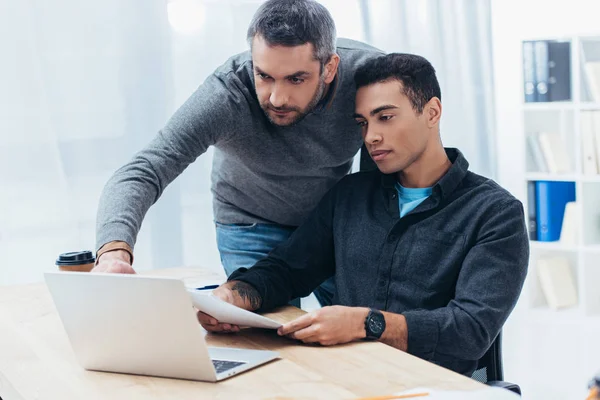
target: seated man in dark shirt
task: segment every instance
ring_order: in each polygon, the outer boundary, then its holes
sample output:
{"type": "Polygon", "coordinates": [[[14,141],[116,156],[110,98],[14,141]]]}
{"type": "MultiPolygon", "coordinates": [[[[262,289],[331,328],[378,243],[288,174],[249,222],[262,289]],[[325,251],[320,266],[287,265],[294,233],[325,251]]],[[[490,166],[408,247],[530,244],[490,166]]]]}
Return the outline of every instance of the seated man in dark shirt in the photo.
{"type": "MultiPolygon", "coordinates": [[[[379,170],[352,174],[341,180],[324,198],[308,218],[287,241],[250,269],[240,268],[214,294],[242,308],[263,311],[283,305],[294,298],[308,295],[329,277],[334,276],[338,290],[333,305],[308,314],[281,327],[278,333],[304,342],[331,345],[367,338],[377,340],[463,374],[472,374],[478,360],[491,345],[516,303],[526,276],[529,251],[522,204],[492,180],[468,171],[468,162],[459,150],[442,147],[439,130],[442,109],[440,88],[433,67],[422,57],[406,54],[390,54],[370,61],[357,71],[356,121],[361,126],[366,146],[379,170]]],[[[199,321],[208,331],[237,332],[239,327],[220,323],[208,315],[199,313],[199,321]]]]}

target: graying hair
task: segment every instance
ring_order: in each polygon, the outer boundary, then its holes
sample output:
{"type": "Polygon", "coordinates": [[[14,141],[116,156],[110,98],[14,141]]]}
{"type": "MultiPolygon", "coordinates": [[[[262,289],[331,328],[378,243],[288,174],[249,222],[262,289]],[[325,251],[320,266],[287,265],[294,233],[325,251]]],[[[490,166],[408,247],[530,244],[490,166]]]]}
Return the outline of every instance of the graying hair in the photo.
{"type": "Polygon", "coordinates": [[[290,47],[311,43],[314,47],[314,58],[320,62],[322,67],[330,60],[336,49],[336,30],[334,22],[328,10],[315,0],[268,0],[260,6],[253,18],[247,32],[247,39],[250,47],[255,36],[259,35],[271,46],[281,45],[290,47]]]}

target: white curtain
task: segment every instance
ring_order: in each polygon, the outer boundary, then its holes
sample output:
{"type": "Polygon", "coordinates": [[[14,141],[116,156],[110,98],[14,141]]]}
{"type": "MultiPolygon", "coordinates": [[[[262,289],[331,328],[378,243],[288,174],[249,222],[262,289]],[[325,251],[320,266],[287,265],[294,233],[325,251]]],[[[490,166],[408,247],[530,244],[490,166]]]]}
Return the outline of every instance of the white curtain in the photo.
{"type": "Polygon", "coordinates": [[[477,0],[361,0],[367,42],[387,52],[404,52],[422,55],[430,61],[436,70],[441,87],[443,111],[441,126],[441,135],[445,147],[459,147],[470,162],[472,171],[494,178],[495,174],[495,154],[491,146],[494,142],[494,111],[490,14],[490,2],[477,0]]]}
{"type": "MultiPolygon", "coordinates": [[[[170,30],[162,1],[123,2],[119,1],[83,2],[73,0],[37,1],[15,1],[0,0],[0,45],[3,55],[0,65],[0,119],[2,123],[0,142],[0,261],[0,283],[37,281],[42,278],[40,272],[51,268],[59,252],[93,248],[96,205],[103,185],[113,171],[129,159],[134,151],[142,146],[164,122],[173,106],[170,30]]],[[[145,258],[142,245],[140,255],[145,258]]]]}
{"type": "MultiPolygon", "coordinates": [[[[70,0],[0,0],[0,48],[2,52],[0,67],[0,284],[42,281],[42,272],[53,268],[54,259],[61,252],[93,248],[96,207],[102,186],[113,172],[154,136],[174,111],[211,72],[233,54],[246,49],[245,33],[250,19],[262,0],[105,0],[101,2],[70,0]]],[[[426,56],[437,69],[442,86],[444,113],[441,133],[445,144],[462,148],[476,171],[493,176],[495,162],[490,147],[493,126],[488,1],[430,0],[409,1],[389,0],[322,0],[335,19],[340,36],[366,41],[386,51],[414,52],[426,56]]],[[[213,227],[209,174],[212,156],[210,150],[169,187],[147,216],[136,245],[136,268],[168,267],[185,264],[220,268],[213,227]]]]}

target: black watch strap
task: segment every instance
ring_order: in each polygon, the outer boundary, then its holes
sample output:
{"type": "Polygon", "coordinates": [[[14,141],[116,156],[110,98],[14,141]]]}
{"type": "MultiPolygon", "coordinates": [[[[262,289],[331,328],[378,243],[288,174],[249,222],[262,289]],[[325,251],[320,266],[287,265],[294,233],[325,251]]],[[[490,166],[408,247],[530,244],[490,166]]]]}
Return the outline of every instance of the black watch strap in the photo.
{"type": "Polygon", "coordinates": [[[365,320],[366,339],[376,340],[380,339],[386,327],[385,318],[382,312],[378,310],[371,309],[368,314],[365,320]]]}

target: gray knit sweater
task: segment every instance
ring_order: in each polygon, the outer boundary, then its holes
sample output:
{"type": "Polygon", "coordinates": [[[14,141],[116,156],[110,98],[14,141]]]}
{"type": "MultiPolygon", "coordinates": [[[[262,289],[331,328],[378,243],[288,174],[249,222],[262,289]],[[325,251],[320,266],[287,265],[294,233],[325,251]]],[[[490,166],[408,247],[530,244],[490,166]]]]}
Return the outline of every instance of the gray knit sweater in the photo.
{"type": "Polygon", "coordinates": [[[354,72],[359,65],[368,59],[383,54],[378,50],[360,42],[340,38],[337,50],[341,60],[337,77],[327,98],[299,123],[290,127],[277,127],[268,122],[256,98],[250,51],[232,57],[212,74],[178,110],[153,140],[110,178],[102,193],[97,216],[96,248],[115,240],[125,241],[133,248],[143,219],[150,206],[156,202],[165,188],[211,145],[215,147],[212,174],[213,209],[215,220],[224,223],[245,223],[262,222],[298,226],[326,192],[350,170],[352,159],[362,144],[360,130],[353,119],[355,100],[354,72]]]}

